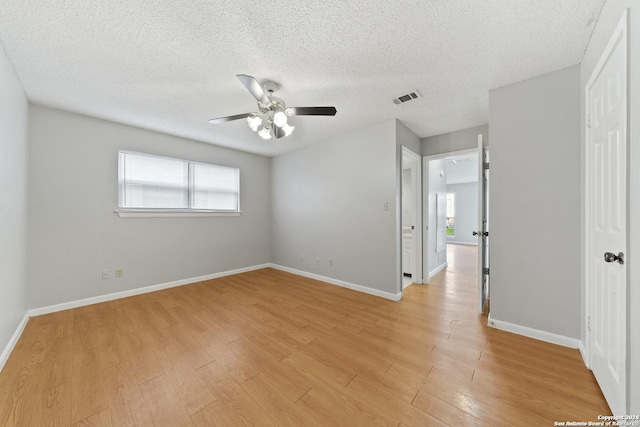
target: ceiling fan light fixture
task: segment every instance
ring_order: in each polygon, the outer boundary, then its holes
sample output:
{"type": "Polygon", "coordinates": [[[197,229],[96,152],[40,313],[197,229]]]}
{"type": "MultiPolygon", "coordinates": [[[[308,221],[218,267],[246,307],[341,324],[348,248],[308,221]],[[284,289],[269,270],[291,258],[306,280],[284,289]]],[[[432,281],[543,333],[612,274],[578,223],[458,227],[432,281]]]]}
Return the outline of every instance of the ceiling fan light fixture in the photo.
{"type": "Polygon", "coordinates": [[[287,116],[283,111],[279,111],[274,114],[273,119],[273,123],[277,126],[281,128],[283,128],[286,124],[287,126],[287,116]]]}
{"type": "Polygon", "coordinates": [[[253,114],[247,117],[248,126],[254,131],[258,131],[258,129],[262,124],[262,119],[258,116],[254,114],[253,114]]]}
{"type": "Polygon", "coordinates": [[[295,127],[288,124],[288,117],[297,116],[335,116],[337,108],[328,106],[318,107],[287,107],[283,100],[272,95],[281,86],[274,82],[268,80],[261,85],[254,77],[243,74],[235,75],[257,101],[258,111],[211,119],[208,121],[212,124],[217,124],[245,118],[251,130],[257,132],[262,139],[268,140],[274,138],[278,139],[282,137],[291,135],[295,127]]]}
{"type": "Polygon", "coordinates": [[[271,129],[270,127],[264,127],[258,131],[258,135],[262,138],[266,140],[270,139],[272,138],[271,129]]]}
{"type": "Polygon", "coordinates": [[[284,132],[284,137],[288,136],[292,133],[295,128],[295,126],[292,126],[285,123],[286,124],[281,127],[284,132]]]}

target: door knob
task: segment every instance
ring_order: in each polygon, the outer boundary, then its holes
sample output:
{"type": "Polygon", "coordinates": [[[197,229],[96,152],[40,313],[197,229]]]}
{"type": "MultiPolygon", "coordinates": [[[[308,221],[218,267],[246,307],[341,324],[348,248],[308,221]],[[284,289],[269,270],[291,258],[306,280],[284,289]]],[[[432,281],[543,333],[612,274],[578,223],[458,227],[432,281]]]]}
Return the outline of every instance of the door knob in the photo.
{"type": "Polygon", "coordinates": [[[477,231],[473,231],[472,234],[473,236],[477,236],[478,234],[478,232],[477,231]]]}
{"type": "Polygon", "coordinates": [[[607,252],[604,254],[604,258],[605,262],[609,263],[616,262],[616,261],[620,264],[624,264],[624,255],[621,251],[620,253],[619,251],[618,256],[611,252],[607,252]]]}

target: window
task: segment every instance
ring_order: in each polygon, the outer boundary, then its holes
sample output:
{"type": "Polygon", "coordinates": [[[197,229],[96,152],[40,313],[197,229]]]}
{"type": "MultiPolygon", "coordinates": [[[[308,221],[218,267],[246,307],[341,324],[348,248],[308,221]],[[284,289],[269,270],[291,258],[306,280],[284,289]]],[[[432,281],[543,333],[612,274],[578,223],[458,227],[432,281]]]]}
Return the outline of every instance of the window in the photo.
{"type": "Polygon", "coordinates": [[[455,236],[455,193],[447,193],[446,198],[447,213],[446,211],[447,221],[446,234],[449,236],[455,236]]]}
{"type": "Polygon", "coordinates": [[[239,213],[239,169],[208,164],[191,162],[185,160],[155,156],[136,152],[119,151],[119,212],[186,212],[239,213]]]}

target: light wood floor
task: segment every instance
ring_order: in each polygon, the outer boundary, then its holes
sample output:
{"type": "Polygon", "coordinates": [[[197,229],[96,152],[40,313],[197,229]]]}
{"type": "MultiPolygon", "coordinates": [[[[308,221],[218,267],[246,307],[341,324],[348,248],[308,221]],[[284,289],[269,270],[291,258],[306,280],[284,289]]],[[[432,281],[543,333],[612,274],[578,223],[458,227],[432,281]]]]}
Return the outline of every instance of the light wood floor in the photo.
{"type": "Polygon", "coordinates": [[[263,270],[32,318],[0,376],[0,426],[153,426],[446,426],[552,426],[554,421],[585,421],[610,412],[590,372],[585,368],[577,351],[486,328],[486,318],[475,313],[475,251],[461,246],[447,269],[431,280],[431,285],[413,285],[406,289],[404,299],[397,303],[270,269],[263,270]]]}

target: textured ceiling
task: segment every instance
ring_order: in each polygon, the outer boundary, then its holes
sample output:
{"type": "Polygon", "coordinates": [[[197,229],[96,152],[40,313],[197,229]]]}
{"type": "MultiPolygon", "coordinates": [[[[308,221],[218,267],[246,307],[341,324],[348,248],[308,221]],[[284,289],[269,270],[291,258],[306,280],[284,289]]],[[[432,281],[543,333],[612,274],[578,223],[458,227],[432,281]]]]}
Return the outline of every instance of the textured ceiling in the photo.
{"type": "Polygon", "coordinates": [[[478,180],[478,157],[477,152],[473,154],[463,155],[450,158],[446,160],[446,181],[447,185],[464,183],[477,182],[478,180]]]}
{"type": "Polygon", "coordinates": [[[0,39],[31,102],[261,154],[274,155],[397,117],[421,138],[487,123],[488,119],[488,90],[579,63],[604,0],[451,0],[364,1],[328,0],[320,2],[224,0],[93,0],[0,0],[0,39]],[[336,117],[295,117],[289,121],[297,127],[290,137],[265,142],[249,129],[245,120],[215,125],[206,122],[211,118],[254,111],[257,103],[234,76],[242,73],[279,82],[283,87],[275,94],[291,106],[336,106],[336,117]],[[417,89],[424,97],[398,106],[390,100],[417,89]]]}

